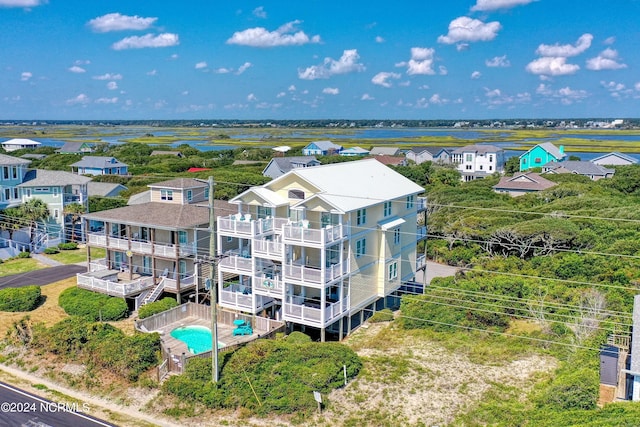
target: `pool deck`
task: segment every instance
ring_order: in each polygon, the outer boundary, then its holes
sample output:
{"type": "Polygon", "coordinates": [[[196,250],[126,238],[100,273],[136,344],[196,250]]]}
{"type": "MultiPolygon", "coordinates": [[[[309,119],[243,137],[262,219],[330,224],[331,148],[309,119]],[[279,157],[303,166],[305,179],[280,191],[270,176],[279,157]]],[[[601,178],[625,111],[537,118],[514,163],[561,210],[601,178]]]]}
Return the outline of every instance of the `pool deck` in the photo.
{"type": "MultiPolygon", "coordinates": [[[[194,355],[188,349],[186,344],[182,341],[172,337],[170,334],[173,329],[184,326],[190,326],[195,325],[204,326],[211,329],[211,325],[209,321],[193,316],[189,316],[179,321],[168,324],[156,331],[161,334],[161,339],[167,349],[168,348],[171,354],[180,356],[183,352],[187,356],[194,355]]],[[[233,331],[236,326],[218,323],[217,327],[218,335],[218,341],[225,345],[219,349],[222,350],[226,347],[244,343],[255,340],[269,331],[257,330],[253,327],[253,334],[249,335],[233,336],[233,331]]]]}

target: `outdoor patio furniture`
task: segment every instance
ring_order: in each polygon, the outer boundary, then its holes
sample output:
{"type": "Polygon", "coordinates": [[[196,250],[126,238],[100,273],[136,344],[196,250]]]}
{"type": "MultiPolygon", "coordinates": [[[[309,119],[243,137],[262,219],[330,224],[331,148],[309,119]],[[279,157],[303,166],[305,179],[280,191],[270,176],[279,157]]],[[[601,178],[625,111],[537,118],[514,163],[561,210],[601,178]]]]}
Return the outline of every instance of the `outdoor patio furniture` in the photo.
{"type": "Polygon", "coordinates": [[[236,327],[233,331],[232,335],[234,336],[241,335],[252,335],[253,331],[250,325],[243,319],[237,319],[233,322],[236,327]]]}

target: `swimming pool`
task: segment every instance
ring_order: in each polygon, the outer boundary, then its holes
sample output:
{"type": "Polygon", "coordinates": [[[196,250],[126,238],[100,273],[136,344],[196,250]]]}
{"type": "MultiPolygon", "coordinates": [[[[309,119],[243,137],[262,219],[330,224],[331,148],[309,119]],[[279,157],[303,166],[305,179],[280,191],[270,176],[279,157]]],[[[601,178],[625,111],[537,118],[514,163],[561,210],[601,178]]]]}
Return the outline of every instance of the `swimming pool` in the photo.
{"type": "MultiPolygon", "coordinates": [[[[208,327],[196,325],[190,325],[188,326],[180,327],[172,330],[170,334],[172,337],[184,342],[187,346],[189,351],[194,354],[198,354],[212,350],[212,336],[211,331],[208,327]]],[[[224,347],[223,343],[218,341],[218,348],[224,347]]]]}

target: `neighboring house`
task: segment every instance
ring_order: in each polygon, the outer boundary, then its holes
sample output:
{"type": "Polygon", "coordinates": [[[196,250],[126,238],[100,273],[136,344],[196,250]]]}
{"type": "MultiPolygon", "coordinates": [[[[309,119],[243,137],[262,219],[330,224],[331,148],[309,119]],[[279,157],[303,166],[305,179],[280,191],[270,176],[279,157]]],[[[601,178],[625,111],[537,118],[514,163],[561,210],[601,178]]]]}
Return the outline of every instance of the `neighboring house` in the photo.
{"type": "Polygon", "coordinates": [[[17,138],[19,139],[11,139],[4,142],[0,144],[5,151],[9,152],[17,150],[26,148],[31,149],[39,147],[42,144],[39,142],[27,139],[23,139],[17,138]]]}
{"type": "Polygon", "coordinates": [[[128,200],[127,205],[136,205],[150,202],[151,200],[151,192],[152,191],[149,190],[131,195],[128,200]]]}
{"type": "Polygon", "coordinates": [[[18,185],[23,182],[30,161],[25,159],[15,157],[3,154],[0,154],[0,210],[21,205],[21,197],[18,185]]]}
{"type": "Polygon", "coordinates": [[[163,155],[169,156],[173,156],[181,158],[185,157],[184,156],[181,152],[177,151],[169,151],[153,150],[150,155],[153,156],[160,156],[158,155],[165,156],[163,155]]]}
{"type": "Polygon", "coordinates": [[[625,154],[617,152],[613,152],[598,157],[591,160],[592,163],[603,166],[609,166],[626,165],[637,164],[639,161],[635,158],[625,154]]]}
{"type": "Polygon", "coordinates": [[[79,161],[70,165],[73,172],[79,175],[128,175],[128,166],[113,157],[97,156],[85,156],[79,161]]]}
{"type": "Polygon", "coordinates": [[[93,147],[91,144],[84,142],[66,142],[57,152],[61,154],[85,154],[93,152],[93,147]]]}
{"type": "Polygon", "coordinates": [[[436,163],[445,164],[451,163],[451,150],[446,148],[438,147],[419,146],[411,148],[405,155],[407,159],[417,164],[420,164],[429,161],[436,163]]]}
{"type": "Polygon", "coordinates": [[[320,165],[320,163],[315,156],[297,156],[293,157],[273,157],[263,171],[262,174],[267,177],[276,178],[291,170],[298,168],[302,168],[318,166],[320,165]]]}
{"type": "Polygon", "coordinates": [[[114,183],[100,182],[94,182],[92,181],[88,183],[88,196],[107,197],[116,197],[123,191],[127,190],[127,187],[121,184],[114,183]]]}
{"type": "MultiPolygon", "coordinates": [[[[88,211],[88,184],[92,179],[63,171],[33,169],[26,172],[22,183],[18,185],[23,203],[34,198],[40,199],[47,204],[50,215],[45,224],[49,238],[70,239],[72,234],[70,218],[64,215],[65,207],[72,203],[79,203],[88,211]]],[[[83,234],[81,229],[76,237],[82,240],[83,234]]]]}
{"type": "Polygon", "coordinates": [[[382,155],[377,155],[373,157],[378,161],[388,166],[405,166],[407,165],[407,161],[405,157],[396,156],[382,155]]]}
{"type": "Polygon", "coordinates": [[[544,142],[533,147],[519,157],[520,161],[520,171],[524,171],[532,168],[541,167],[550,162],[562,162],[566,157],[563,146],[557,147],[549,142],[544,142]]]}
{"type": "Polygon", "coordinates": [[[544,178],[538,174],[533,172],[527,172],[523,173],[517,173],[510,177],[501,177],[499,183],[493,186],[494,191],[498,193],[506,193],[513,197],[520,196],[532,192],[542,191],[557,185],[557,184],[544,178]]]}
{"type": "Polygon", "coordinates": [[[208,183],[190,178],[180,178],[149,185],[150,202],[87,214],[82,216],[89,231],[87,240],[88,273],[78,275],[78,287],[134,300],[136,308],[145,303],[153,301],[165,293],[175,294],[180,302],[185,293],[193,291],[197,288],[195,255],[199,253],[204,254],[209,250],[209,228],[208,183]],[[92,248],[106,248],[105,259],[93,259],[92,248]]]}
{"type": "Polygon", "coordinates": [[[350,147],[352,148],[345,149],[340,152],[341,157],[342,156],[368,156],[370,153],[370,151],[362,148],[360,147],[350,147]]]}
{"type": "Polygon", "coordinates": [[[457,169],[460,171],[462,181],[468,181],[484,178],[497,172],[502,173],[504,169],[504,152],[501,148],[491,145],[474,144],[458,148],[451,152],[451,162],[457,165],[457,169]]]}
{"type": "Polygon", "coordinates": [[[548,163],[542,166],[542,172],[546,174],[556,174],[571,173],[585,176],[595,181],[605,178],[610,178],[615,174],[615,170],[606,168],[588,161],[567,161],[569,160],[558,163],[554,162],[548,163]]]}
{"type": "Polygon", "coordinates": [[[371,151],[370,150],[370,155],[374,156],[378,155],[395,156],[399,156],[400,154],[400,149],[396,147],[384,146],[379,146],[377,147],[373,147],[371,151]]]}
{"type": "Polygon", "coordinates": [[[322,141],[315,141],[308,144],[302,151],[303,155],[307,156],[312,155],[328,155],[339,154],[343,150],[342,146],[335,144],[327,140],[322,141]]]}
{"type": "Polygon", "coordinates": [[[19,156],[24,159],[35,160],[41,160],[47,157],[47,155],[45,154],[38,154],[32,153],[29,153],[19,156]]]}
{"type": "Polygon", "coordinates": [[[414,279],[416,270],[424,265],[424,256],[416,257],[416,243],[426,237],[426,227],[417,227],[417,214],[425,208],[425,199],[418,197],[423,188],[373,158],[358,161],[295,169],[261,186],[252,187],[229,202],[237,205],[237,214],[217,218],[218,278],[218,301],[221,306],[247,313],[270,316],[290,323],[293,328],[312,328],[320,332],[320,339],[324,341],[327,332],[341,339],[373,311],[382,308],[406,281],[414,279]]]}

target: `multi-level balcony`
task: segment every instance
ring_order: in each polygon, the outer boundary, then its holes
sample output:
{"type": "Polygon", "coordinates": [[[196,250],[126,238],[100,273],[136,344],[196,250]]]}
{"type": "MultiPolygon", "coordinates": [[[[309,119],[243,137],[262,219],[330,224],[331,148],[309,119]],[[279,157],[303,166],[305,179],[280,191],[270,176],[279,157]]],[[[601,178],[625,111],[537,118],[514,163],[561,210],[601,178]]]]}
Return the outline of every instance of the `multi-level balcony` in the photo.
{"type": "Polygon", "coordinates": [[[255,239],[253,243],[253,254],[258,257],[272,259],[281,259],[283,255],[284,249],[284,244],[278,241],[264,240],[259,240],[255,239]]]}
{"type": "Polygon", "coordinates": [[[310,287],[323,287],[328,284],[344,277],[348,272],[348,265],[347,260],[337,264],[333,264],[325,268],[321,268],[297,264],[285,264],[283,267],[284,280],[288,282],[300,283],[310,287]]]}
{"type": "Polygon", "coordinates": [[[254,293],[261,295],[274,298],[283,299],[284,282],[281,276],[270,274],[260,273],[253,276],[253,286],[252,288],[254,293]]]}
{"type": "Polygon", "coordinates": [[[176,244],[153,242],[147,240],[131,239],[114,236],[108,236],[102,233],[94,233],[88,233],[88,241],[89,245],[103,247],[109,249],[123,251],[131,250],[134,254],[151,255],[169,258],[186,257],[194,255],[197,251],[197,247],[195,242],[180,244],[176,244]]]}
{"type": "Polygon", "coordinates": [[[290,221],[285,218],[269,218],[251,219],[251,215],[234,214],[227,217],[218,217],[217,229],[219,233],[238,237],[247,238],[280,231],[282,226],[290,221]]]}
{"type": "Polygon", "coordinates": [[[221,306],[232,309],[253,313],[257,313],[271,305],[273,302],[273,298],[272,298],[254,293],[252,287],[235,283],[228,286],[225,286],[220,289],[220,297],[219,302],[221,306]]]}
{"type": "Polygon", "coordinates": [[[417,210],[418,212],[422,212],[427,210],[427,198],[425,197],[417,197],[417,210]]]}
{"type": "Polygon", "coordinates": [[[423,240],[427,238],[427,227],[425,226],[417,226],[416,235],[416,240],[419,241],[423,240]]]}
{"type": "Polygon", "coordinates": [[[347,237],[347,228],[341,224],[333,225],[329,225],[319,229],[309,228],[309,221],[304,220],[294,223],[283,225],[283,243],[293,245],[317,247],[323,247],[337,242],[347,237]]]}
{"type": "Polygon", "coordinates": [[[154,287],[154,281],[152,277],[148,276],[140,276],[136,279],[132,280],[128,280],[122,278],[124,275],[117,270],[104,269],[93,272],[77,274],[77,283],[78,287],[96,292],[102,293],[113,296],[125,298],[139,294],[148,289],[154,287]]]}
{"type": "Polygon", "coordinates": [[[313,299],[306,299],[301,296],[287,296],[283,306],[283,320],[290,321],[316,327],[326,327],[345,314],[349,310],[351,297],[347,296],[341,300],[331,302],[329,301],[325,302],[325,308],[321,307],[321,302],[313,299]]]}
{"type": "Polygon", "coordinates": [[[229,251],[222,255],[219,261],[218,265],[221,271],[238,274],[242,274],[246,275],[252,273],[253,267],[252,260],[248,254],[248,251],[246,254],[242,254],[237,251],[229,251]]]}

